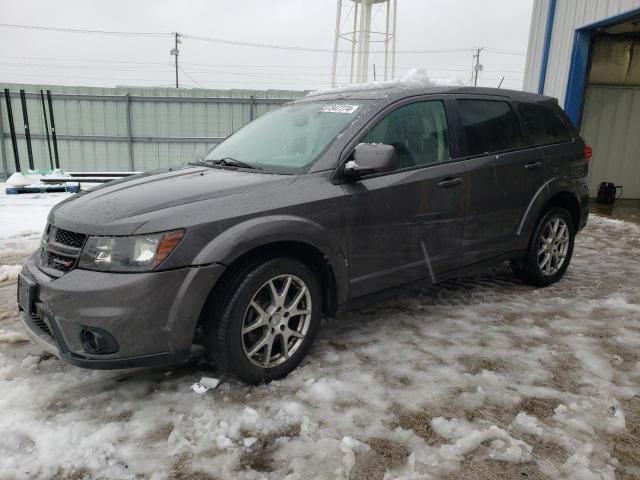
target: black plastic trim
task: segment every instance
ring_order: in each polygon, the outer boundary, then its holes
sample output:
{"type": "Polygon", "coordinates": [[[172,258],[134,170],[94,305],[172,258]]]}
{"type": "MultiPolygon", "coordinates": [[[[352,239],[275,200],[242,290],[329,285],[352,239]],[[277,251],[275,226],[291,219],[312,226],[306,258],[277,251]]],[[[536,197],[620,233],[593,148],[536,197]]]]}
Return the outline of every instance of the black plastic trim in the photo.
{"type": "Polygon", "coordinates": [[[105,359],[98,359],[82,357],[72,353],[60,353],[61,359],[68,363],[81,368],[104,370],[117,369],[171,365],[177,364],[185,361],[189,359],[190,351],[184,352],[165,352],[136,356],[105,359]]]}

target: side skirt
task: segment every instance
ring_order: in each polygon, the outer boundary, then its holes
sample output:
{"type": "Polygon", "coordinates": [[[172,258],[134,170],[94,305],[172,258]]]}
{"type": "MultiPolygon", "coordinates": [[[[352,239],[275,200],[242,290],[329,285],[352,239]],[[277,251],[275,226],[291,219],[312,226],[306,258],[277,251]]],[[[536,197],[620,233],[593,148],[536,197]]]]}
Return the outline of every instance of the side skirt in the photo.
{"type": "Polygon", "coordinates": [[[422,290],[444,281],[468,276],[472,274],[477,273],[502,262],[518,258],[525,255],[526,250],[517,250],[460,268],[445,272],[436,275],[435,282],[433,282],[427,277],[423,278],[391,288],[375,292],[359,297],[353,298],[338,306],[337,312],[340,313],[348,311],[355,310],[388,300],[401,294],[406,294],[408,289],[422,290]]]}

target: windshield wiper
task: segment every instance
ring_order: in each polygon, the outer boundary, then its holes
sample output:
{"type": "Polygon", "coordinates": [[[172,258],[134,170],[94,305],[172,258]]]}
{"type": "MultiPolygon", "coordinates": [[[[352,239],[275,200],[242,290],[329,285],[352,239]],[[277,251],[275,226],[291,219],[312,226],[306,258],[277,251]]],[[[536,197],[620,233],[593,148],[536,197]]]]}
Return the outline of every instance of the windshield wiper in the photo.
{"type": "Polygon", "coordinates": [[[240,161],[230,157],[226,157],[221,159],[203,160],[201,159],[189,162],[188,161],[188,165],[199,166],[205,166],[210,168],[229,167],[236,167],[250,169],[254,169],[263,170],[263,168],[256,165],[251,164],[240,161]]]}
{"type": "Polygon", "coordinates": [[[231,166],[250,169],[257,169],[262,170],[262,167],[240,161],[231,157],[223,157],[225,158],[209,160],[208,161],[215,165],[231,166]]]}
{"type": "Polygon", "coordinates": [[[197,166],[204,166],[212,168],[216,166],[212,164],[212,163],[201,160],[197,160],[193,161],[187,162],[188,165],[197,166]]]}

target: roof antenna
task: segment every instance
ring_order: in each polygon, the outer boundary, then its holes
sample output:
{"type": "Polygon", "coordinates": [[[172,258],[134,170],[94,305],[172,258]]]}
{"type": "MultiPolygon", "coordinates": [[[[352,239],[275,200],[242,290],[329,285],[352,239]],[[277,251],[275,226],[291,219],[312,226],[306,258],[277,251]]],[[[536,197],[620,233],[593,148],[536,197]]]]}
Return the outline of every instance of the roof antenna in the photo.
{"type": "Polygon", "coordinates": [[[501,79],[497,88],[500,89],[503,82],[505,78],[504,74],[501,79]]]}

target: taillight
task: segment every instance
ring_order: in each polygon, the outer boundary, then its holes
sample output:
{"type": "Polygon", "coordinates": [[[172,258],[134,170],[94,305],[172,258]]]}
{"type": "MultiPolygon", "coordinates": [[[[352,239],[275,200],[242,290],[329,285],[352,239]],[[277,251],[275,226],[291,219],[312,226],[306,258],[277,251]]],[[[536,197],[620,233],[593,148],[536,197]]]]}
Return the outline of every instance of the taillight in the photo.
{"type": "Polygon", "coordinates": [[[589,163],[592,157],[593,151],[591,146],[587,144],[584,146],[583,153],[583,157],[586,162],[589,163]]]}

